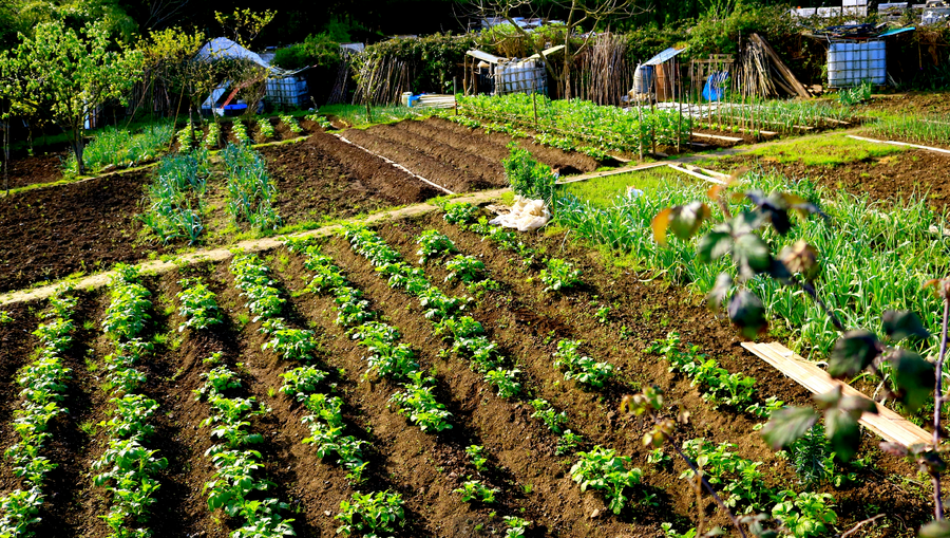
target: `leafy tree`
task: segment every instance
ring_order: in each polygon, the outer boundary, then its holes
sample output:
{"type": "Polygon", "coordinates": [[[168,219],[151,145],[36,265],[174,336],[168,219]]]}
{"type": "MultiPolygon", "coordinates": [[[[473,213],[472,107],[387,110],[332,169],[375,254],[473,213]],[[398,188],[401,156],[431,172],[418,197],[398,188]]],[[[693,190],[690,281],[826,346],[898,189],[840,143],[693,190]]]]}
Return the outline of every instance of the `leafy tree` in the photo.
{"type": "Polygon", "coordinates": [[[82,154],[84,146],[83,129],[85,120],[100,106],[111,99],[122,98],[124,91],[131,87],[140,72],[142,61],[142,52],[130,50],[119,52],[111,50],[108,32],[101,23],[86,24],[78,33],[57,21],[38,25],[32,38],[25,37],[15,53],[19,63],[30,66],[31,75],[27,83],[27,90],[33,92],[48,105],[48,110],[54,121],[70,133],[80,175],[85,172],[82,154]]]}

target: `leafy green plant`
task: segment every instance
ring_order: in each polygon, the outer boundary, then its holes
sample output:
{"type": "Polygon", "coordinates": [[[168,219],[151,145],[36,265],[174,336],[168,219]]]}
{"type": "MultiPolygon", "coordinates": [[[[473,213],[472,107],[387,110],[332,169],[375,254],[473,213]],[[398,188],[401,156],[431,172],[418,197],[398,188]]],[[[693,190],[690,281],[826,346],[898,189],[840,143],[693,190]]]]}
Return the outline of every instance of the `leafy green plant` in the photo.
{"type": "Polygon", "coordinates": [[[549,200],[553,197],[554,185],[556,178],[550,167],[534,160],[529,152],[513,142],[508,146],[511,155],[502,161],[506,177],[515,193],[530,199],[540,199],[549,200]]]}
{"type": "Polygon", "coordinates": [[[202,144],[205,149],[210,150],[215,148],[219,145],[220,135],[220,125],[216,122],[211,122],[209,125],[202,144]]]}
{"type": "Polygon", "coordinates": [[[457,250],[453,242],[445,235],[435,230],[429,230],[422,233],[416,238],[416,242],[420,247],[416,253],[419,257],[419,263],[424,264],[433,259],[440,258],[445,255],[456,252],[457,250]]]}
{"type": "Polygon", "coordinates": [[[808,538],[825,535],[837,521],[837,516],[831,508],[834,498],[829,494],[823,494],[807,492],[797,493],[790,490],[784,490],[776,496],[781,500],[772,508],[772,513],[795,538],[808,538]]]}
{"type": "Polygon", "coordinates": [[[552,432],[558,435],[564,434],[564,427],[569,423],[569,419],[565,411],[557,412],[550,403],[546,400],[538,398],[530,401],[530,403],[535,410],[531,418],[540,419],[548,428],[552,432]]]}
{"type": "Polygon", "coordinates": [[[222,314],[218,307],[215,293],[200,279],[185,279],[179,280],[179,285],[184,289],[176,295],[181,302],[179,313],[187,321],[179,326],[179,333],[186,328],[191,328],[195,330],[205,330],[214,325],[223,324],[222,314]]]}
{"type": "Polygon", "coordinates": [[[500,491],[496,488],[491,488],[485,485],[481,481],[473,480],[468,480],[463,482],[462,486],[453,492],[461,495],[463,502],[478,502],[486,504],[491,504],[495,502],[495,495],[500,491]]]}
{"type": "Polygon", "coordinates": [[[409,383],[405,384],[402,391],[395,393],[390,399],[399,409],[399,414],[406,416],[424,432],[440,432],[453,427],[448,421],[452,415],[446,410],[444,405],[438,402],[432,392],[435,381],[432,377],[423,377],[423,372],[419,371],[409,374],[409,383]]]}
{"type": "Polygon", "coordinates": [[[299,401],[303,401],[312,393],[316,391],[318,387],[329,374],[312,366],[296,367],[280,375],[284,379],[284,383],[280,389],[283,394],[290,396],[299,401]]]}
{"type": "Polygon", "coordinates": [[[521,538],[525,536],[527,529],[531,526],[532,522],[515,516],[504,516],[504,521],[507,527],[505,538],[521,538]]]}
{"type": "Polygon", "coordinates": [[[298,124],[297,120],[293,116],[287,115],[281,115],[280,118],[281,123],[285,124],[289,130],[295,134],[303,134],[303,128],[298,124]]]}
{"type": "Polygon", "coordinates": [[[273,138],[276,134],[273,126],[268,118],[262,118],[257,121],[258,131],[260,138],[265,140],[268,139],[273,138]]]}
{"type": "Polygon", "coordinates": [[[444,213],[443,217],[446,222],[459,225],[467,225],[473,223],[476,219],[478,212],[478,207],[473,204],[465,202],[450,202],[442,206],[444,213]]]}
{"type": "Polygon", "coordinates": [[[597,388],[602,388],[607,381],[614,376],[614,367],[606,362],[596,362],[589,357],[581,355],[578,351],[582,343],[575,340],[563,340],[558,343],[558,351],[554,353],[554,363],[556,367],[566,370],[565,378],[569,380],[574,379],[585,386],[597,388]]]}
{"type": "Polygon", "coordinates": [[[570,289],[576,287],[583,283],[580,279],[582,272],[574,268],[572,264],[563,260],[555,258],[551,258],[545,261],[546,268],[542,269],[539,276],[542,282],[546,286],[544,291],[550,291],[557,292],[570,289]]]}
{"type": "Polygon", "coordinates": [[[584,441],[582,436],[573,432],[569,429],[564,431],[558,441],[556,451],[556,455],[564,455],[572,453],[579,448],[584,441]]]}
{"type": "Polygon", "coordinates": [[[484,471],[487,467],[488,460],[483,446],[477,445],[470,445],[464,450],[469,457],[471,464],[475,467],[478,472],[484,471]]]}
{"type": "Polygon", "coordinates": [[[367,538],[377,536],[381,533],[391,533],[396,532],[397,528],[404,525],[404,513],[403,502],[401,494],[388,491],[374,493],[362,494],[358,492],[353,493],[350,500],[342,500],[340,506],[340,513],[334,517],[343,523],[337,530],[337,534],[343,534],[347,536],[361,535],[367,538]]]}
{"type": "Polygon", "coordinates": [[[11,316],[9,312],[0,310],[0,325],[4,325],[12,323],[16,320],[11,316]]]}
{"type": "Polygon", "coordinates": [[[643,473],[637,467],[629,471],[626,466],[630,463],[630,457],[616,456],[616,451],[612,449],[606,449],[600,446],[596,446],[589,452],[578,452],[579,459],[570,470],[572,480],[580,484],[581,491],[585,491],[589,488],[603,491],[609,507],[614,514],[620,514],[629,500],[629,494],[625,491],[640,483],[643,473]]]}

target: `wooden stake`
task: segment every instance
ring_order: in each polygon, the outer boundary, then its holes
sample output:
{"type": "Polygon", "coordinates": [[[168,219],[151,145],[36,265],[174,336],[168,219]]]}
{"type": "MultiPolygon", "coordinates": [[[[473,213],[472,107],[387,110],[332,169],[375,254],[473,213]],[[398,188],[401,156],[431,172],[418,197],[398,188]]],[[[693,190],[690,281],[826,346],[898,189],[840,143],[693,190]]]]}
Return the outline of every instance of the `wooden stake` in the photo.
{"type": "Polygon", "coordinates": [[[538,119],[538,115],[536,99],[536,92],[532,92],[532,99],[533,103],[534,117],[535,128],[537,131],[539,122],[538,119]]]}

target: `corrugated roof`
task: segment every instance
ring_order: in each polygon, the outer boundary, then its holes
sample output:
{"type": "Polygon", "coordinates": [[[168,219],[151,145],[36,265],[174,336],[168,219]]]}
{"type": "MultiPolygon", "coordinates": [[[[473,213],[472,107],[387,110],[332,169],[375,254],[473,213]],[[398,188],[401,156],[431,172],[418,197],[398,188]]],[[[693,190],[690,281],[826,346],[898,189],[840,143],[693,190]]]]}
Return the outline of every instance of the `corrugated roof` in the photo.
{"type": "Polygon", "coordinates": [[[480,60],[485,61],[491,64],[496,65],[506,59],[504,59],[482,51],[474,50],[470,50],[466,54],[480,60]]]}
{"type": "Polygon", "coordinates": [[[644,65],[654,66],[659,65],[668,61],[679,54],[688,49],[686,47],[678,49],[671,47],[658,54],[649,60],[644,65]]]}

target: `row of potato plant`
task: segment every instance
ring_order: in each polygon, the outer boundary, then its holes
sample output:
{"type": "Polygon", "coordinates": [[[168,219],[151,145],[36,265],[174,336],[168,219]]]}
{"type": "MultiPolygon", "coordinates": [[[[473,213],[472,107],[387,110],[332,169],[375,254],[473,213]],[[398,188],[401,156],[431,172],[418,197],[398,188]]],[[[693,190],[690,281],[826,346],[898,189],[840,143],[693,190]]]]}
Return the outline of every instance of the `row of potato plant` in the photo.
{"type": "MultiPolygon", "coordinates": [[[[291,251],[299,252],[302,248],[307,257],[305,266],[316,273],[307,289],[312,292],[333,293],[336,298],[338,316],[336,322],[348,328],[350,334],[374,354],[367,359],[371,367],[365,375],[374,372],[382,378],[401,379],[412,376],[411,370],[418,368],[407,345],[398,343],[399,335],[395,328],[371,320],[375,315],[366,309],[368,302],[359,299],[359,292],[350,286],[338,268],[314,248],[291,242],[287,245],[291,251]]],[[[363,458],[362,449],[367,443],[352,436],[343,436],[342,398],[313,392],[327,374],[311,367],[294,369],[282,375],[286,382],[280,391],[298,398],[312,414],[302,419],[313,435],[303,442],[315,444],[319,457],[325,460],[334,454],[340,465],[348,470],[347,478],[357,484],[363,481],[363,474],[368,464],[363,458]]],[[[395,532],[396,528],[403,525],[404,512],[401,494],[389,490],[373,493],[354,492],[350,499],[341,501],[340,512],[335,518],[342,522],[337,532],[347,535],[358,534],[372,535],[395,532]]],[[[436,414],[428,419],[418,417],[414,410],[410,418],[424,431],[440,431],[447,427],[445,408],[432,399],[429,403],[438,408],[436,414]]],[[[249,297],[260,297],[266,291],[272,294],[275,288],[254,292],[253,286],[271,286],[272,281],[266,280],[266,266],[259,264],[252,271],[256,273],[256,283],[246,287],[245,292],[249,297]]]]}
{"type": "Polygon", "coordinates": [[[277,282],[271,278],[269,267],[256,256],[239,256],[232,262],[231,269],[248,309],[261,324],[261,333],[268,339],[262,346],[262,350],[271,350],[285,361],[301,365],[289,369],[280,376],[285,380],[280,392],[294,399],[310,413],[301,420],[310,431],[311,436],[302,440],[304,444],[313,444],[319,457],[326,461],[335,460],[347,473],[347,479],[356,484],[363,482],[368,463],[363,452],[367,442],[345,434],[345,425],[342,413],[343,402],[340,397],[321,392],[320,387],[329,376],[328,372],[313,365],[317,344],[312,330],[292,328],[282,316],[286,301],[281,295],[277,282]]]}
{"type": "Polygon", "coordinates": [[[108,447],[93,465],[93,470],[98,472],[94,479],[95,486],[104,486],[111,496],[109,511],[101,517],[111,529],[111,538],[137,537],[146,538],[152,534],[147,526],[160,484],[156,476],[169,465],[166,458],[160,457],[158,450],[148,448],[148,442],[154,431],[153,419],[159,409],[159,403],[141,392],[148,378],[140,369],[154,346],[142,338],[148,322],[152,305],[149,290],[141,284],[139,272],[134,266],[119,266],[111,287],[111,300],[102,323],[103,332],[114,347],[114,352],[105,357],[105,383],[101,386],[110,398],[109,420],[100,423],[108,437],[108,447]]]}
{"type": "Polygon", "coordinates": [[[71,370],[65,364],[64,354],[72,347],[75,325],[71,318],[79,300],[62,293],[50,299],[50,309],[42,315],[47,321],[41,324],[34,333],[39,342],[32,360],[17,373],[16,382],[21,388],[19,395],[22,400],[19,408],[15,410],[13,428],[20,440],[3,453],[9,461],[13,473],[28,489],[16,489],[0,499],[0,536],[12,538],[27,538],[35,535],[31,528],[41,521],[39,513],[46,500],[45,484],[48,474],[58,466],[42,453],[52,434],[50,430],[53,422],[61,415],[66,415],[69,411],[62,405],[66,396],[67,384],[71,378],[71,370]]]}
{"type": "Polygon", "coordinates": [[[226,206],[235,223],[246,222],[253,228],[260,231],[277,228],[281,220],[273,204],[277,190],[268,173],[265,160],[261,154],[244,144],[229,144],[221,153],[228,174],[226,206]]]}
{"type": "MultiPolygon", "coordinates": [[[[415,243],[421,246],[417,252],[420,257],[419,263],[423,265],[429,261],[438,258],[444,259],[444,266],[450,272],[445,281],[458,280],[465,283],[470,292],[482,293],[488,289],[499,289],[499,284],[486,276],[484,264],[475,257],[458,254],[458,250],[451,239],[436,230],[428,230],[418,235],[415,243]],[[449,254],[456,254],[450,259],[446,259],[449,254]]],[[[554,355],[556,368],[565,369],[565,376],[567,380],[575,379],[585,387],[600,388],[614,375],[614,368],[609,363],[596,361],[577,352],[582,342],[571,340],[564,340],[558,343],[558,350],[554,355]]],[[[549,289],[554,292],[573,284],[577,277],[572,277],[573,269],[565,266],[566,262],[557,259],[557,263],[551,264],[549,269],[544,269],[546,278],[551,282],[549,289]],[[557,272],[559,276],[551,276],[549,272],[557,272]]]]}
{"type": "Polygon", "coordinates": [[[192,244],[198,241],[204,229],[202,222],[203,198],[211,171],[208,150],[195,150],[187,153],[178,153],[164,157],[154,172],[154,179],[147,189],[150,205],[149,210],[140,217],[144,224],[165,243],[178,239],[186,239],[192,244]]]}
{"type": "MultiPolygon", "coordinates": [[[[363,377],[375,376],[402,383],[403,390],[394,394],[391,400],[399,409],[399,413],[406,416],[424,432],[438,432],[452,427],[449,422],[451,415],[432,393],[435,383],[433,378],[424,376],[410,346],[401,341],[401,336],[396,328],[376,320],[379,316],[368,309],[368,303],[331,258],[322,254],[318,246],[309,244],[305,241],[289,242],[287,247],[293,252],[301,252],[306,256],[305,267],[314,273],[307,291],[333,295],[337,314],[336,323],[344,327],[349,335],[372,353],[365,358],[368,367],[363,377]]],[[[477,502],[491,504],[497,491],[476,480],[468,480],[455,492],[460,494],[464,502],[477,502]]],[[[514,516],[504,516],[507,527],[506,538],[522,537],[531,522],[514,516]]],[[[482,446],[472,445],[466,449],[478,471],[484,470],[487,462],[482,446]]],[[[382,493],[384,500],[398,494],[382,493]]],[[[341,509],[349,509],[349,501],[341,509]]]]}
{"type": "MultiPolygon", "coordinates": [[[[252,420],[267,413],[267,407],[257,402],[256,398],[238,396],[245,389],[240,376],[229,367],[221,352],[216,352],[202,362],[211,369],[200,375],[203,383],[195,392],[195,400],[207,402],[210,409],[209,417],[200,423],[203,428],[209,428],[212,439],[219,441],[204,453],[216,469],[212,478],[204,484],[203,491],[210,511],[221,509],[230,518],[240,518],[242,524],[230,534],[231,538],[276,538],[295,535],[292,520],[283,517],[290,507],[270,493],[276,484],[262,477],[265,464],[261,451],[251,448],[264,442],[263,435],[252,430],[252,420]]],[[[224,322],[215,294],[199,279],[186,279],[181,282],[183,289],[178,295],[181,302],[179,312],[184,320],[179,327],[179,331],[189,328],[196,331],[205,331],[224,322]]]]}
{"type": "MultiPolygon", "coordinates": [[[[424,310],[424,316],[433,322],[435,334],[452,342],[448,351],[468,360],[473,371],[483,374],[486,382],[497,389],[499,397],[510,399],[528,399],[537,411],[532,416],[542,421],[554,433],[560,436],[558,449],[561,454],[573,451],[583,440],[564,426],[567,422],[566,414],[557,412],[548,401],[538,398],[532,398],[519,379],[520,370],[505,368],[506,359],[501,355],[498,345],[489,338],[483,326],[471,316],[462,315],[463,310],[472,302],[471,298],[450,297],[429,282],[422,269],[412,267],[401,259],[401,255],[374,232],[362,226],[348,226],[343,233],[355,251],[373,264],[380,276],[387,279],[390,286],[416,298],[424,310]]],[[[578,460],[570,470],[571,479],[580,484],[582,491],[589,488],[599,490],[604,494],[612,511],[619,514],[629,499],[626,491],[639,482],[642,474],[639,469],[626,470],[630,458],[617,456],[614,450],[597,446],[591,451],[578,453],[578,460]]]]}
{"type": "MultiPolygon", "coordinates": [[[[708,479],[728,494],[725,500],[726,506],[736,507],[739,503],[750,510],[762,508],[757,504],[749,507],[749,500],[771,500],[774,504],[772,514],[793,536],[805,538],[822,534],[838,519],[830,506],[834,498],[826,494],[797,493],[790,489],[779,491],[755,489],[762,485],[762,475],[757,469],[762,463],[742,459],[733,452],[721,457],[730,460],[726,466],[713,464],[715,474],[708,479]],[[730,469],[730,473],[723,472],[724,467],[730,469]]],[[[662,354],[671,362],[670,371],[685,373],[694,384],[704,387],[703,397],[716,408],[721,405],[747,410],[759,418],[768,418],[771,412],[782,407],[784,403],[770,397],[764,404],[755,403],[753,397],[755,379],[740,373],[732,374],[718,365],[715,360],[698,354],[698,348],[693,346],[681,352],[679,335],[671,333],[665,341],[655,342],[647,351],[662,354]]],[[[508,232],[488,226],[483,217],[476,222],[477,208],[469,204],[446,204],[444,217],[448,222],[460,225],[493,240],[505,249],[526,254],[526,259],[533,259],[533,251],[508,232]]],[[[575,340],[561,340],[555,355],[555,366],[568,369],[567,375],[572,375],[582,382],[586,373],[592,382],[612,369],[608,363],[597,363],[579,353],[581,343],[575,340]]],[[[711,459],[707,444],[702,439],[685,441],[683,452],[708,474],[711,459]]],[[[567,416],[539,410],[538,415],[553,429],[567,420],[567,416]]],[[[442,252],[452,252],[451,240],[444,236],[437,241],[430,238],[435,235],[426,232],[427,244],[438,244],[442,252]]],[[[651,463],[662,464],[670,459],[658,447],[648,459],[651,463]]],[[[606,459],[615,455],[606,456],[598,446],[587,459],[606,459]]],[[[622,489],[614,493],[614,502],[622,502],[622,489]]],[[[725,449],[735,447],[727,443],[716,449],[721,455],[725,449]]],[[[681,477],[686,478],[694,475],[688,468],[681,477]]],[[[429,258],[433,255],[430,247],[426,253],[429,258]]]]}

